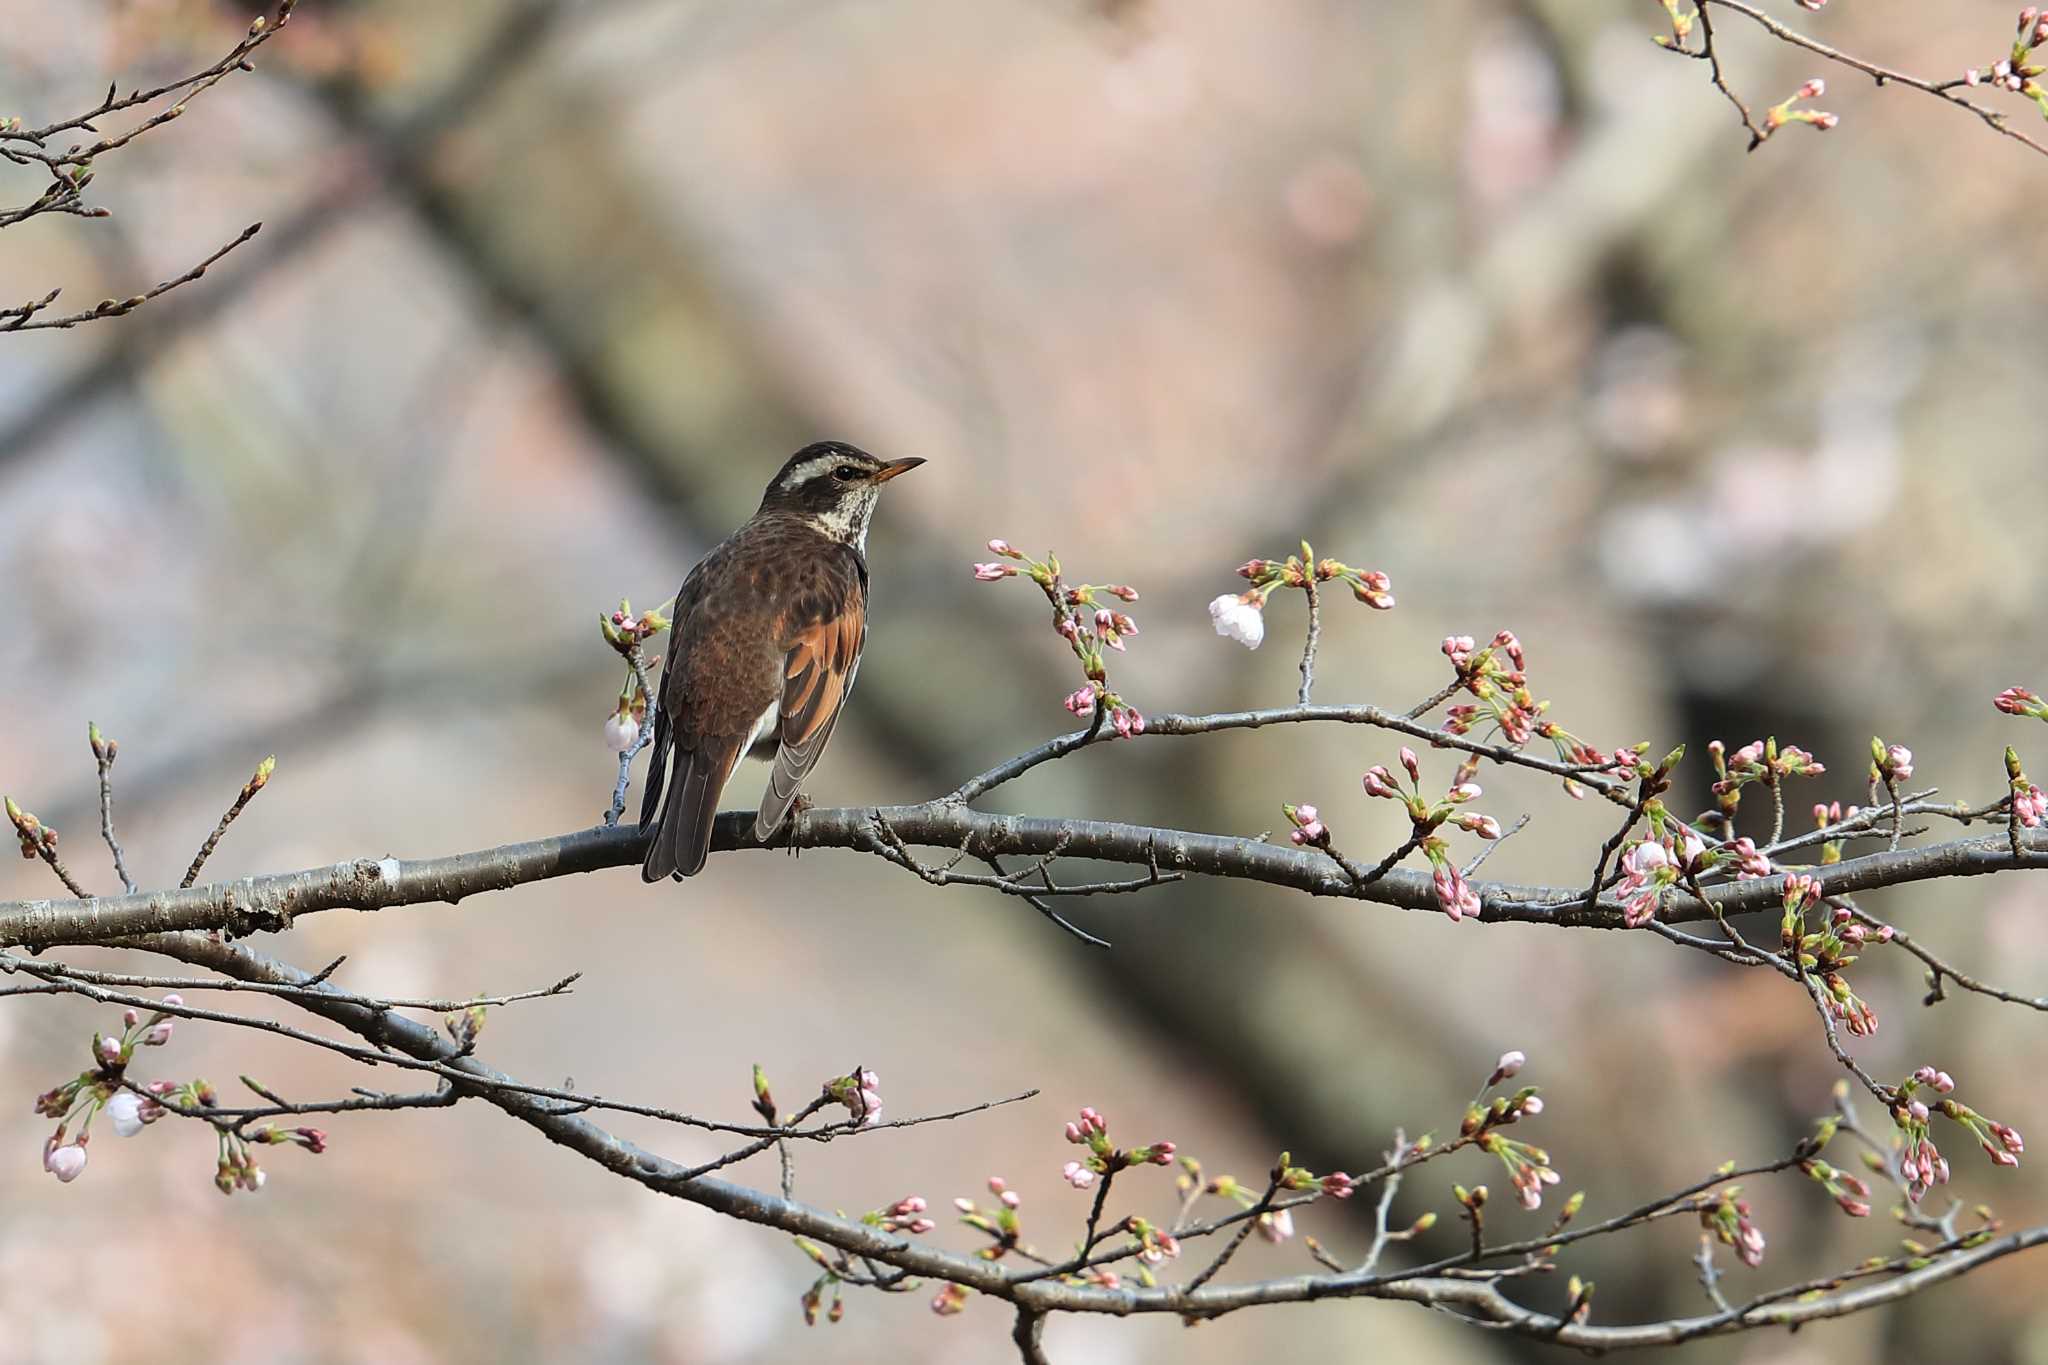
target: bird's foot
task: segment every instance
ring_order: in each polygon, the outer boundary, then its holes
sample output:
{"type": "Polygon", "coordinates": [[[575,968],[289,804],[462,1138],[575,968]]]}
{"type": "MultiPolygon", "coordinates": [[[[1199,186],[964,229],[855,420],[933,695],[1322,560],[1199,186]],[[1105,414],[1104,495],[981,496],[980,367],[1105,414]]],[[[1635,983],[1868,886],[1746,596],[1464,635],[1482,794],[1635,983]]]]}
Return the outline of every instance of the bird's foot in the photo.
{"type": "Polygon", "coordinates": [[[814,806],[811,800],[800,790],[793,800],[790,815],[790,828],[788,846],[791,856],[798,856],[804,843],[804,825],[806,813],[814,806]]]}

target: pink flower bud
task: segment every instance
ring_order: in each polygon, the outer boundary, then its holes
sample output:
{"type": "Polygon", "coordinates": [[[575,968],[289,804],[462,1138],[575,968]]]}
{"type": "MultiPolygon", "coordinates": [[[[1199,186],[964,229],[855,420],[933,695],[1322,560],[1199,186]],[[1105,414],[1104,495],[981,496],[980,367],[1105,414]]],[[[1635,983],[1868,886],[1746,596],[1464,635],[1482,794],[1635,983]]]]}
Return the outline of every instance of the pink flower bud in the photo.
{"type": "Polygon", "coordinates": [[[987,548],[990,552],[1001,556],[1015,558],[1022,556],[1005,539],[995,538],[987,541],[987,548]]]}
{"type": "Polygon", "coordinates": [[[988,582],[997,581],[1014,575],[1017,571],[1013,566],[997,562],[973,564],[973,576],[976,581],[988,582]]]}
{"type": "Polygon", "coordinates": [[[1093,713],[1096,703],[1096,696],[1093,687],[1082,687],[1063,699],[1063,706],[1077,716],[1087,716],[1093,713]]]}
{"type": "Polygon", "coordinates": [[[1390,772],[1382,765],[1376,765],[1364,774],[1363,781],[1364,789],[1369,796],[1399,799],[1399,793],[1393,783],[1390,772]]]}
{"type": "Polygon", "coordinates": [[[1085,1190],[1093,1186],[1097,1174],[1080,1163],[1082,1162],[1070,1160],[1062,1166],[1062,1176],[1073,1188],[1085,1190]]]}
{"type": "Polygon", "coordinates": [[[1294,1228],[1291,1209],[1284,1208],[1261,1214],[1257,1222],[1257,1230],[1262,1238],[1275,1245],[1283,1243],[1293,1236],[1294,1228]]]}
{"type": "Polygon", "coordinates": [[[1502,1053],[1487,1085],[1495,1085],[1518,1074],[1527,1062],[1526,1054],[1520,1050],[1510,1050],[1502,1053]]]}
{"type": "Polygon", "coordinates": [[[1810,79],[1803,83],[1798,92],[1798,98],[1811,99],[1817,98],[1825,94],[1826,86],[1824,79],[1816,77],[1810,79]]]}
{"type": "Polygon", "coordinates": [[[1481,901],[1457,868],[1446,862],[1438,866],[1433,875],[1433,885],[1441,909],[1456,923],[1467,915],[1477,916],[1481,910],[1481,901]]]}
{"type": "Polygon", "coordinates": [[[607,748],[615,753],[622,753],[632,746],[638,735],[639,727],[628,713],[614,712],[604,724],[604,737],[607,748]]]}
{"type": "Polygon", "coordinates": [[[1390,578],[1383,572],[1375,571],[1362,574],[1353,589],[1356,598],[1375,610],[1391,610],[1396,604],[1396,598],[1390,590],[1390,578]]]}
{"type": "Polygon", "coordinates": [[[1412,779],[1419,782],[1419,762],[1417,756],[1411,748],[1404,746],[1399,751],[1400,762],[1412,779]]]}

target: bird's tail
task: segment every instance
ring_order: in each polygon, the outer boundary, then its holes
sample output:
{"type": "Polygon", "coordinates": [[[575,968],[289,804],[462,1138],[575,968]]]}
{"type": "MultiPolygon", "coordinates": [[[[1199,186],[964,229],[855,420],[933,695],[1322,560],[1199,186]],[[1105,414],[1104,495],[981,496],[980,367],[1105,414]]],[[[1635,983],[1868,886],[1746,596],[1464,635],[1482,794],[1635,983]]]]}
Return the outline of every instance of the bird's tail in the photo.
{"type": "MultiPolygon", "coordinates": [[[[702,868],[707,858],[720,795],[740,757],[742,737],[706,737],[697,749],[677,747],[666,800],[661,806],[643,862],[643,880],[647,882],[693,875],[702,868]]],[[[645,805],[650,807],[661,793],[652,776],[645,805]]],[[[665,737],[658,719],[656,747],[658,756],[665,737]]],[[[642,825],[648,818],[643,808],[642,825]]]]}

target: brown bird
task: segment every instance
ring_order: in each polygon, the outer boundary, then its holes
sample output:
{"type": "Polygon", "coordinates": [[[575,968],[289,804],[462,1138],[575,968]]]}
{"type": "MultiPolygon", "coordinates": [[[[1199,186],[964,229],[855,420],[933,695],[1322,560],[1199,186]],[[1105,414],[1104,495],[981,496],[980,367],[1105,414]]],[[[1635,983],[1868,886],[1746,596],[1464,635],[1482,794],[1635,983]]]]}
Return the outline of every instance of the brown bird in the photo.
{"type": "Polygon", "coordinates": [[[916,458],[886,462],[843,442],[820,442],[794,453],[769,484],[756,514],[692,568],[676,597],[640,826],[649,836],[643,866],[644,881],[693,875],[705,864],[719,797],[740,759],[760,740],[773,747],[774,767],[753,831],[763,841],[783,823],[829,739],[856,676],[864,643],[868,573],[864,544],[882,484],[926,462],[916,458]],[[673,748],[664,804],[664,763],[673,748]]]}

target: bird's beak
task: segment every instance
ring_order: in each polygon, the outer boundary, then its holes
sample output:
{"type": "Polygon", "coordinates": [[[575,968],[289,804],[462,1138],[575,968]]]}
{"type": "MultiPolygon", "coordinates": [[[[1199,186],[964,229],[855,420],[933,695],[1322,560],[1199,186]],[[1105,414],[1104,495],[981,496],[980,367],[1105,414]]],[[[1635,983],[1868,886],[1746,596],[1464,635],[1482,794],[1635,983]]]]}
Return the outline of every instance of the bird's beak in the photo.
{"type": "Polygon", "coordinates": [[[927,462],[924,458],[912,457],[894,461],[886,464],[872,476],[875,483],[886,482],[927,462]]]}

